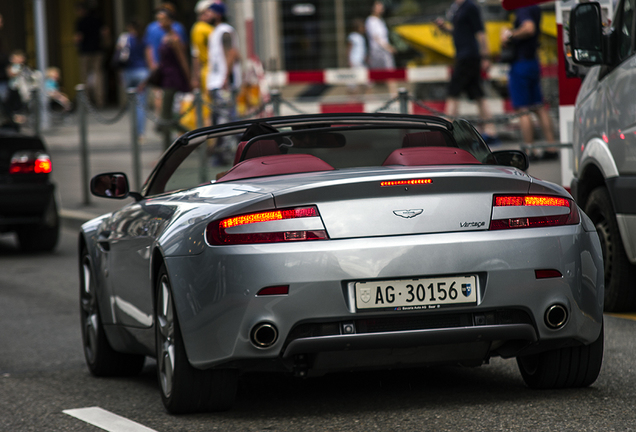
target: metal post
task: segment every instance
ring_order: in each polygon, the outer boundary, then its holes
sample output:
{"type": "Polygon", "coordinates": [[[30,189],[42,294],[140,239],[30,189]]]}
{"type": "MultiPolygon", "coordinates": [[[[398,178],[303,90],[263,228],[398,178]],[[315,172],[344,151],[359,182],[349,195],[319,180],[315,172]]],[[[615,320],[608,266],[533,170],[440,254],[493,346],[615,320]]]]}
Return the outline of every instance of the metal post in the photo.
{"type": "MultiPolygon", "coordinates": [[[[201,144],[197,150],[199,153],[199,173],[200,183],[205,183],[209,181],[207,173],[207,156],[206,158],[207,146],[205,142],[201,144]]],[[[194,89],[194,98],[196,121],[196,128],[198,129],[203,127],[203,102],[202,95],[200,89],[194,89]]]]}
{"type": "Polygon", "coordinates": [[[271,91],[270,96],[271,101],[273,106],[274,115],[276,116],[280,116],[281,114],[281,98],[280,91],[276,89],[275,89],[271,91]]]}
{"type": "Polygon", "coordinates": [[[400,111],[401,114],[408,114],[408,90],[403,87],[398,90],[398,94],[400,111]]]}
{"type": "Polygon", "coordinates": [[[80,135],[80,151],[81,185],[83,196],[83,205],[90,205],[89,174],[89,168],[87,120],[87,108],[85,104],[86,97],[85,92],[85,85],[79,83],[75,88],[77,95],[78,116],[80,135]]]}
{"type": "Polygon", "coordinates": [[[138,95],[135,88],[127,89],[128,97],[128,103],[131,109],[131,113],[130,120],[132,144],[133,172],[135,191],[141,191],[141,170],[139,138],[138,131],[137,132],[139,119],[137,117],[137,111],[138,95]]]}
{"type": "Polygon", "coordinates": [[[42,131],[41,124],[41,116],[40,93],[38,88],[34,88],[31,93],[31,98],[33,110],[34,132],[35,136],[40,136],[42,131]]]}
{"type": "Polygon", "coordinates": [[[39,118],[40,124],[38,127],[41,130],[48,130],[50,127],[50,118],[47,106],[47,98],[45,88],[45,81],[44,77],[48,64],[47,28],[46,11],[46,0],[33,0],[33,9],[36,43],[36,49],[37,69],[41,72],[43,77],[40,83],[40,90],[39,97],[37,101],[41,109],[39,118]]]}

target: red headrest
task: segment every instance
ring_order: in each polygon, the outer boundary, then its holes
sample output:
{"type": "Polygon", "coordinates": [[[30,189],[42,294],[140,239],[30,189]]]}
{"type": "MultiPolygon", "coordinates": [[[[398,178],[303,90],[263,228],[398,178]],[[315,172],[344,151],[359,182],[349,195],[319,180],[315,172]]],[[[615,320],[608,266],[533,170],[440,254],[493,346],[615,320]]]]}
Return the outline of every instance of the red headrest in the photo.
{"type": "Polygon", "coordinates": [[[414,166],[441,165],[468,164],[481,164],[473,155],[466,151],[458,148],[446,147],[412,147],[394,150],[387,158],[382,165],[385,166],[391,165],[414,166]]]}
{"type": "MultiPolygon", "coordinates": [[[[277,143],[273,140],[259,140],[254,142],[249,146],[247,154],[244,159],[248,159],[258,157],[274,155],[280,155],[281,153],[277,143]]],[[[241,160],[240,159],[246,145],[248,141],[244,141],[239,143],[236,152],[234,161],[234,165],[238,164],[241,160]]]]}
{"type": "Polygon", "coordinates": [[[247,159],[236,165],[220,178],[216,182],[221,182],[276,175],[335,170],[333,167],[322,160],[314,156],[305,154],[289,154],[285,155],[271,156],[247,159]]]}

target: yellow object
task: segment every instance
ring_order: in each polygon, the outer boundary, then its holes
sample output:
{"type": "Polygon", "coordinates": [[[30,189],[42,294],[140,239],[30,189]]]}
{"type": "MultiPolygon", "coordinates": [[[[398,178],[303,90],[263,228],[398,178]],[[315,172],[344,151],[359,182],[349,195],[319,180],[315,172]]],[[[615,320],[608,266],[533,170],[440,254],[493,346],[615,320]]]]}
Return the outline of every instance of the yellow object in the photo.
{"type": "MultiPolygon", "coordinates": [[[[182,99],[180,106],[180,116],[181,114],[180,124],[190,130],[196,129],[198,124],[197,119],[197,111],[194,106],[194,95],[190,93],[182,99]]],[[[202,110],[202,116],[201,123],[203,126],[207,126],[211,125],[211,119],[210,100],[206,92],[202,94],[203,103],[202,110]]]]}
{"type": "MultiPolygon", "coordinates": [[[[442,64],[452,64],[455,54],[455,50],[451,33],[442,32],[435,23],[423,23],[421,24],[408,24],[397,26],[393,30],[417,50],[424,54],[424,58],[421,63],[425,65],[442,64]]],[[[557,30],[555,13],[543,11],[542,15],[539,57],[542,64],[557,64],[556,43],[557,30]]],[[[504,28],[512,28],[512,21],[486,21],[485,26],[485,31],[491,55],[495,58],[501,53],[501,33],[504,28]]]]}

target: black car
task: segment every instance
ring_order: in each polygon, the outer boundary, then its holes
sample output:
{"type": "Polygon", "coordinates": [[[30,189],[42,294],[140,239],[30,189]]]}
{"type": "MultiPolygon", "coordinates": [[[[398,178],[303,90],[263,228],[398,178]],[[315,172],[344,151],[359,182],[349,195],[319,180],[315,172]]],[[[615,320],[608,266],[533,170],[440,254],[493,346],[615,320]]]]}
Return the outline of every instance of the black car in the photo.
{"type": "Polygon", "coordinates": [[[4,131],[0,129],[0,233],[16,231],[22,251],[50,251],[57,245],[60,221],[55,198],[55,186],[51,180],[52,164],[44,143],[40,137],[23,135],[12,131],[4,131]]]}

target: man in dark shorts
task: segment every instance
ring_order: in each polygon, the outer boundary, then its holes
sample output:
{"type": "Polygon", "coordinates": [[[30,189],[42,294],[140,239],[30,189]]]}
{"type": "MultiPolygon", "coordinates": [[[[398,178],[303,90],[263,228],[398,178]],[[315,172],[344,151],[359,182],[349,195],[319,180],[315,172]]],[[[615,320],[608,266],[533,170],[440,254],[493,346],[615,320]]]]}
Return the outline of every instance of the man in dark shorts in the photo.
{"type": "Polygon", "coordinates": [[[529,112],[534,112],[537,116],[547,142],[554,142],[555,138],[550,117],[545,107],[541,90],[540,64],[537,55],[537,51],[539,44],[539,32],[541,16],[541,10],[539,6],[530,6],[515,10],[514,29],[505,30],[502,36],[502,43],[515,45],[515,57],[510,68],[508,82],[509,92],[513,107],[518,112],[526,112],[518,117],[524,145],[531,159],[552,158],[559,157],[556,149],[550,148],[545,151],[532,147],[534,139],[533,134],[534,126],[529,112]]]}
{"type": "MultiPolygon", "coordinates": [[[[446,114],[451,117],[456,117],[458,113],[459,97],[461,93],[466,93],[470,100],[476,101],[478,105],[479,115],[482,120],[487,120],[491,118],[484,96],[482,85],[481,70],[487,71],[490,66],[489,58],[490,54],[484,29],[480,8],[471,0],[455,0],[448,12],[447,17],[450,23],[440,17],[435,22],[441,30],[452,34],[455,47],[455,63],[448,89],[448,94],[446,104],[446,114]]],[[[486,141],[491,143],[496,140],[496,131],[493,124],[485,124],[483,134],[486,141]]]]}

